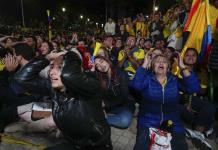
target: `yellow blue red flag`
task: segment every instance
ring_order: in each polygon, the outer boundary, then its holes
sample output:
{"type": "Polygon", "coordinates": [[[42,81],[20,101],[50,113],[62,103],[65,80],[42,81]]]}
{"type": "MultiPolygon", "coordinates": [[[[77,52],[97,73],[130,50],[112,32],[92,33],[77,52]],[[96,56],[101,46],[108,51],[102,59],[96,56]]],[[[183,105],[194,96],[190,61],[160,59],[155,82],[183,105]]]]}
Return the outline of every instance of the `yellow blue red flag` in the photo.
{"type": "Polygon", "coordinates": [[[211,27],[209,15],[209,0],[193,0],[191,9],[187,20],[183,30],[185,33],[185,31],[189,31],[190,33],[188,38],[184,46],[182,52],[182,54],[183,56],[187,48],[192,47],[190,48],[194,48],[198,51],[199,55],[199,61],[202,61],[206,56],[207,51],[210,49],[212,40],[211,27]]]}

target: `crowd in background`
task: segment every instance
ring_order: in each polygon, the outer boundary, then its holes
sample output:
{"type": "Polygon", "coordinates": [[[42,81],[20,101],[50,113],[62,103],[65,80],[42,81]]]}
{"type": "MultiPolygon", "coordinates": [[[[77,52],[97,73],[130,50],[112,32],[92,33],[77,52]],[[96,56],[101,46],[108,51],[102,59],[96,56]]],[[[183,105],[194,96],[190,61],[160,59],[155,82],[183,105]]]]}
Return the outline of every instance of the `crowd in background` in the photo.
{"type": "MultiPolygon", "coordinates": [[[[182,58],[180,53],[188,36],[188,32],[182,32],[185,23],[191,6],[191,1],[183,0],[183,2],[172,7],[163,15],[158,10],[147,16],[141,13],[137,14],[135,18],[129,17],[121,18],[115,23],[111,17],[101,31],[97,27],[95,31],[54,33],[51,39],[43,32],[39,33],[25,34],[15,32],[9,36],[1,36],[0,41],[0,54],[1,58],[0,69],[0,97],[4,97],[0,102],[0,131],[2,132],[9,123],[22,119],[29,123],[25,128],[30,132],[46,132],[59,129],[69,142],[55,147],[63,149],[94,149],[98,150],[105,149],[112,149],[110,138],[110,126],[126,130],[130,125],[135,111],[136,102],[139,106],[135,150],[147,149],[152,147],[151,128],[160,128],[171,133],[171,149],[182,150],[188,149],[185,139],[185,131],[200,136],[210,137],[214,130],[215,116],[215,105],[210,101],[208,71],[207,65],[198,63],[198,52],[195,48],[189,47],[182,58]],[[52,116],[35,121],[30,118],[31,114],[29,110],[34,102],[51,102],[52,99],[52,116]],[[171,121],[171,127],[166,129],[165,123],[171,121]],[[80,123],[88,123],[89,125],[83,127],[80,123]],[[74,99],[79,100],[78,104],[73,103],[74,99]]],[[[217,35],[217,28],[212,29],[214,43],[216,41],[217,35]]],[[[209,6],[218,9],[218,2],[216,0],[209,6]]],[[[201,139],[202,149],[209,148],[201,139]]]]}

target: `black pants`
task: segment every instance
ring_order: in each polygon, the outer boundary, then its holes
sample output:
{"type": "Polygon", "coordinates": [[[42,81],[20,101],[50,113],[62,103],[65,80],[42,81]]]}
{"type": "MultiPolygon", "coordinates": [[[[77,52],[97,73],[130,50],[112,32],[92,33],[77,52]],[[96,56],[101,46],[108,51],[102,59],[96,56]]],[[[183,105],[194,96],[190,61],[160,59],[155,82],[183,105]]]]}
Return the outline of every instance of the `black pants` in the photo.
{"type": "Polygon", "coordinates": [[[13,92],[9,87],[5,87],[0,85],[0,105],[7,105],[5,106],[16,105],[18,106],[33,102],[34,101],[36,101],[35,97],[30,95],[23,95],[21,96],[17,95],[14,93],[13,92]]]}
{"type": "Polygon", "coordinates": [[[205,100],[201,100],[201,99],[197,97],[194,97],[193,96],[191,105],[192,109],[196,112],[191,112],[189,111],[183,106],[180,107],[181,111],[181,116],[182,118],[185,122],[193,125],[193,127],[199,126],[203,126],[206,130],[211,128],[214,122],[215,111],[215,106],[211,103],[205,100]]]}
{"type": "Polygon", "coordinates": [[[14,94],[10,89],[11,88],[5,87],[0,85],[0,120],[0,132],[3,132],[5,126],[7,126],[9,124],[18,120],[17,107],[31,102],[35,101],[33,96],[24,96],[20,97],[14,94]]]}
{"type": "Polygon", "coordinates": [[[94,146],[90,147],[86,147],[82,148],[78,146],[74,146],[73,144],[67,143],[61,143],[63,144],[59,144],[51,147],[49,147],[44,150],[111,150],[113,149],[111,144],[109,144],[98,146],[92,147],[94,146]]]}

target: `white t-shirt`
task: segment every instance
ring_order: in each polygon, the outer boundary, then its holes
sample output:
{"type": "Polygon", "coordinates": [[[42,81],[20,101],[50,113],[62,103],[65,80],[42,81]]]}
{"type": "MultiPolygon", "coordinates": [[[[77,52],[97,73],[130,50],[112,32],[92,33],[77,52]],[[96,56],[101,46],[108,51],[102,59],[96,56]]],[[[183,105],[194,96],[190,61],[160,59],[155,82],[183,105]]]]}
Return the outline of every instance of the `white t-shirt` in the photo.
{"type": "Polygon", "coordinates": [[[105,33],[113,35],[115,35],[115,23],[114,22],[110,23],[108,21],[105,25],[104,29],[105,33]]]}

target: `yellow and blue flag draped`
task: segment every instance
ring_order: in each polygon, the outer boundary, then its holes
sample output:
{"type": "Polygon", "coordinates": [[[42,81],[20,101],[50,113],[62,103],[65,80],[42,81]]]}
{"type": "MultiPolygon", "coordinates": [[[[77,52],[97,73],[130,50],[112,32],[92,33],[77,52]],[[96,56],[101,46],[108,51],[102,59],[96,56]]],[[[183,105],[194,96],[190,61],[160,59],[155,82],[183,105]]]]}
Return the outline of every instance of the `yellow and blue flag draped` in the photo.
{"type": "Polygon", "coordinates": [[[208,54],[209,48],[210,50],[212,40],[211,27],[209,15],[209,0],[193,0],[191,9],[187,20],[183,30],[185,33],[185,31],[189,31],[190,33],[188,38],[183,48],[182,52],[182,56],[183,56],[187,48],[192,47],[190,48],[194,48],[198,51],[199,55],[199,61],[202,61],[208,54]]]}

